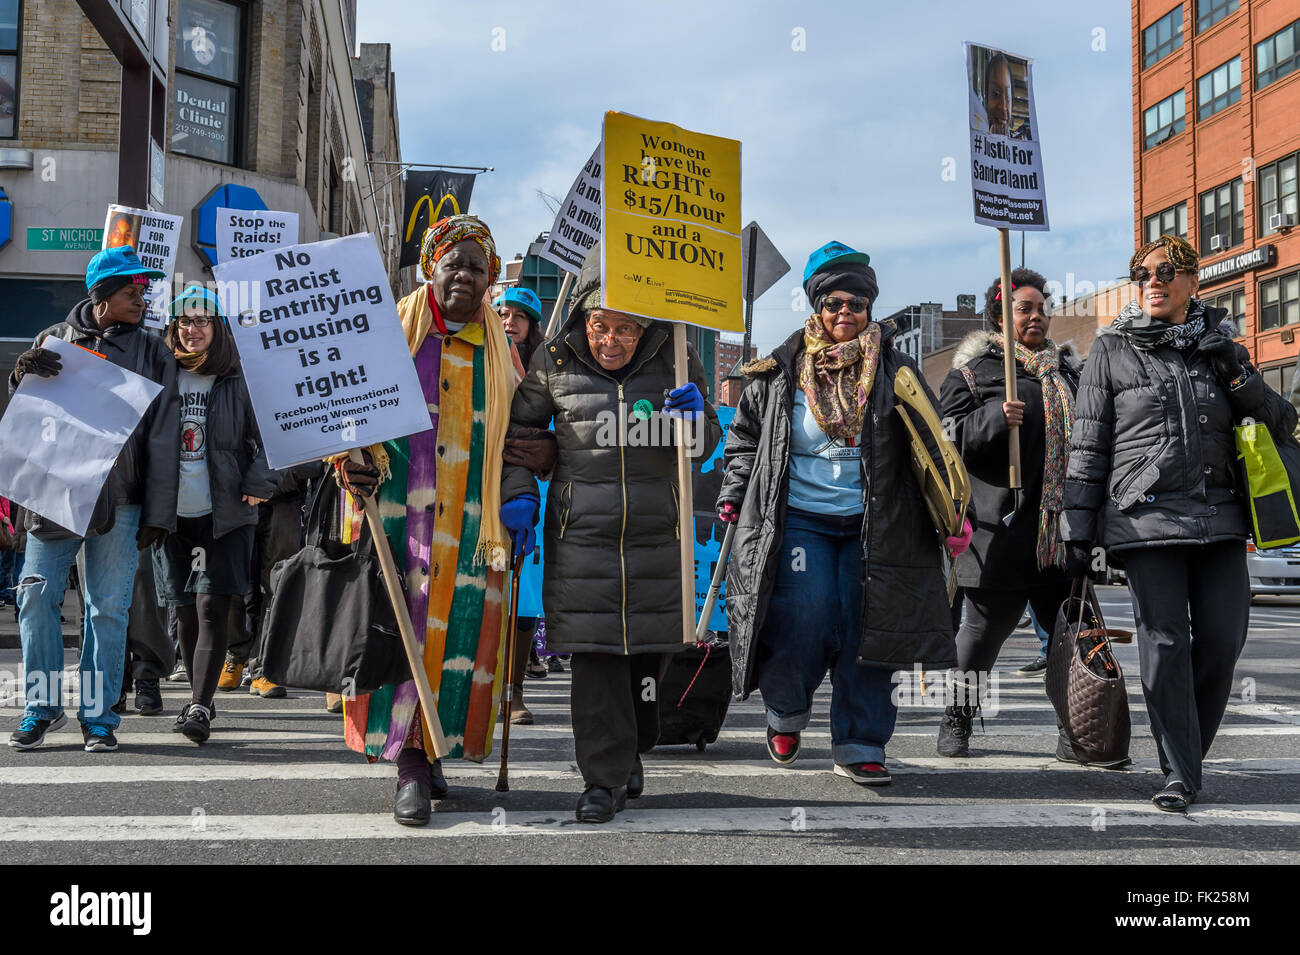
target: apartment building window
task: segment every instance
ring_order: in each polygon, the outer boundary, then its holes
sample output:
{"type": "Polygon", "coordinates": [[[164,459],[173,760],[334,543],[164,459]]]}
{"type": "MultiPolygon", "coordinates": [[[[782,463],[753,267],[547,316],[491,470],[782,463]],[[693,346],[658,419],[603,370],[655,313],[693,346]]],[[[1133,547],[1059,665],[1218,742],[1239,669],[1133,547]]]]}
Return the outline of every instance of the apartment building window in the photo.
{"type": "Polygon", "coordinates": [[[1279,394],[1284,396],[1289,393],[1295,377],[1297,362],[1289,362],[1282,364],[1260,369],[1260,373],[1265,384],[1279,394]]]}
{"type": "Polygon", "coordinates": [[[1299,19],[1255,46],[1256,64],[1256,89],[1260,89],[1294,72],[1300,65],[1300,20],[1299,19]]]}
{"type": "Polygon", "coordinates": [[[1239,338],[1243,337],[1245,329],[1245,296],[1244,287],[1219,293],[1213,297],[1208,297],[1204,300],[1208,306],[1225,309],[1228,313],[1228,318],[1233,322],[1235,330],[1235,337],[1239,338]]]}
{"type": "Polygon", "coordinates": [[[1149,149],[1164,142],[1173,136],[1183,131],[1185,127],[1185,92],[1180,90],[1144,111],[1144,148],[1149,149]]]}
{"type": "Polygon", "coordinates": [[[1144,68],[1150,67],[1182,46],[1182,7],[1178,6],[1143,31],[1144,68]]]}
{"type": "Polygon", "coordinates": [[[1241,97],[1241,66],[1240,57],[1236,57],[1198,79],[1197,89],[1198,105],[1198,119],[1202,120],[1238,102],[1241,97]]]}
{"type": "Polygon", "coordinates": [[[19,60],[18,56],[21,31],[20,0],[0,0],[0,139],[15,137],[17,132],[17,97],[19,60]]]}
{"type": "Polygon", "coordinates": [[[1186,240],[1187,234],[1187,213],[1186,204],[1184,201],[1159,212],[1145,219],[1146,241],[1154,241],[1164,234],[1175,235],[1186,240]]]}
{"type": "Polygon", "coordinates": [[[1293,273],[1263,281],[1259,283],[1260,303],[1260,331],[1300,323],[1300,272],[1293,273]]]}
{"type": "Polygon", "coordinates": [[[231,165],[237,163],[242,102],[244,30],[242,5],[221,0],[178,0],[171,148],[174,152],[231,165]]]}
{"type": "Polygon", "coordinates": [[[1243,181],[1239,178],[1200,195],[1200,255],[1213,255],[1244,242],[1244,204],[1243,181]]]}
{"type": "Polygon", "coordinates": [[[1197,34],[1205,31],[1236,11],[1239,5],[1238,0],[1197,0],[1196,6],[1197,14],[1197,34]]]}
{"type": "Polygon", "coordinates": [[[1285,220],[1275,223],[1273,217],[1290,215],[1294,221],[1300,222],[1297,212],[1297,164],[1300,159],[1300,153],[1294,153],[1282,159],[1263,167],[1259,171],[1257,186],[1260,198],[1260,211],[1257,232],[1262,236],[1272,234],[1285,225],[1285,220]]]}

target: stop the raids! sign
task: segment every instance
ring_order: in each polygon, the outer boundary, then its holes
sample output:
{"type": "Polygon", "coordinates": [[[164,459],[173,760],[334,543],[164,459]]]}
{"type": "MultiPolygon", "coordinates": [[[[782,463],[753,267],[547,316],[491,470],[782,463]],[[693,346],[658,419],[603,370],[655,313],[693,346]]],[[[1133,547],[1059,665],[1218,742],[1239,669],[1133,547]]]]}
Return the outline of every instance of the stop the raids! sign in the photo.
{"type": "Polygon", "coordinates": [[[373,234],[362,234],[310,244],[295,245],[225,262],[213,269],[224,312],[235,317],[232,328],[270,466],[281,468],[431,429],[431,421],[373,234]]]}

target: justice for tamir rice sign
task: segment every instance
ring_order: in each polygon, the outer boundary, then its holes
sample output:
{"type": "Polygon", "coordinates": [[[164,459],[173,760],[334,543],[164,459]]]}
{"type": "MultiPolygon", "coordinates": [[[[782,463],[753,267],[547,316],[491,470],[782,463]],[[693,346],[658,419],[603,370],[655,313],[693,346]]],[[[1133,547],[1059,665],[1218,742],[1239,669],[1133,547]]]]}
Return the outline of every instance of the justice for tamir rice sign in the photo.
{"type": "Polygon", "coordinates": [[[224,313],[229,317],[270,466],[281,468],[430,429],[432,425],[418,377],[406,343],[374,236],[368,233],[273,250],[219,264],[214,270],[224,313]]]}

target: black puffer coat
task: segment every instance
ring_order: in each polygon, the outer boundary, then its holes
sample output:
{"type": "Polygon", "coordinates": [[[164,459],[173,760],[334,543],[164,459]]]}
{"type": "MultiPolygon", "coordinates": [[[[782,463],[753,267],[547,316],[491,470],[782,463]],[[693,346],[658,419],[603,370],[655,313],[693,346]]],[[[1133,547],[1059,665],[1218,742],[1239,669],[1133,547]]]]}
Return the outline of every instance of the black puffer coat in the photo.
{"type": "MultiPolygon", "coordinates": [[[[1061,531],[1063,540],[1091,541],[1117,551],[1141,547],[1244,539],[1250,532],[1249,514],[1237,474],[1234,426],[1247,416],[1267,426],[1275,441],[1293,432],[1297,411],[1254,373],[1234,391],[1218,380],[1207,358],[1193,348],[1183,352],[1167,345],[1148,350],[1137,349],[1123,332],[1111,327],[1099,333],[1084,369],[1076,405],[1061,531]]],[[[1226,313],[1223,309],[1205,308],[1209,328],[1218,328],[1226,313]]],[[[1238,357],[1248,366],[1246,349],[1238,345],[1238,357]]]]}
{"type": "MultiPolygon", "coordinates": [[[[861,440],[864,490],[868,497],[861,534],[863,596],[858,664],[903,670],[918,662],[928,669],[943,669],[957,665],[951,617],[940,561],[942,542],[930,518],[909,462],[911,451],[905,427],[894,410],[893,378],[902,364],[916,369],[915,361],[893,347],[894,325],[883,324],[881,363],[871,394],[871,414],[865,417],[861,440]]],[[[735,696],[743,699],[757,686],[756,647],[775,583],[789,491],[789,455],[798,359],[804,349],[802,328],[768,356],[745,368],[750,380],[741,397],[724,452],[725,470],[719,500],[739,504],[739,519],[726,574],[727,611],[735,696]]],[[[927,387],[927,398],[938,407],[927,387]]]]}
{"type": "MultiPolygon", "coordinates": [[[[1064,581],[1064,573],[1055,567],[1039,572],[1036,554],[1046,446],[1042,384],[1017,362],[1017,397],[1025,403],[1024,423],[1020,428],[1022,490],[1017,500],[1009,485],[1008,431],[1002,409],[1006,391],[1001,333],[980,330],[967,336],[954,352],[953,369],[941,384],[942,415],[955,424],[955,439],[972,482],[973,511],[978,515],[970,548],[958,558],[958,582],[962,587],[1017,591],[1064,581]],[[962,371],[968,368],[974,379],[974,394],[962,371]],[[1005,514],[1013,514],[1008,525],[1001,520],[1005,514]]],[[[1061,346],[1059,368],[1071,392],[1076,394],[1082,370],[1071,346],[1061,346]]]]}
{"type": "MultiPolygon", "coordinates": [[[[162,391],[155,397],[120,452],[97,501],[86,537],[105,534],[114,525],[116,505],[140,504],[140,525],[175,531],[179,474],[180,406],[176,383],[177,365],[171,351],[162,338],[141,325],[116,324],[102,331],[94,321],[92,301],[88,298],[75,305],[65,320],[37,334],[32,345],[37,348],[48,335],[74,343],[104,355],[110,362],[162,385],[162,391]]],[[[43,540],[73,538],[72,532],[27,511],[27,529],[43,540]]],[[[10,395],[18,387],[13,374],[9,378],[10,395]]]]}
{"type": "MultiPolygon", "coordinates": [[[[675,387],[670,325],[655,321],[645,331],[622,382],[600,368],[588,349],[583,312],[576,311],[558,333],[536,350],[512,401],[511,426],[546,428],[553,418],[559,454],[549,487],[545,525],[545,569],[543,590],[548,646],[552,651],[624,654],[677,652],[682,648],[681,579],[679,560],[677,460],[675,445],[647,443],[673,433],[661,413],[665,391],[675,387]],[[634,405],[645,400],[656,410],[645,422],[633,416],[634,405]],[[619,440],[618,420],[625,422],[624,442],[619,440]]],[[[502,473],[502,502],[526,493],[538,494],[536,481],[528,469],[507,464],[502,473]]],[[[722,436],[716,412],[706,400],[694,461],[708,458],[722,436]]],[[[689,359],[689,378],[705,396],[709,390],[703,366],[692,350],[689,359]]]]}

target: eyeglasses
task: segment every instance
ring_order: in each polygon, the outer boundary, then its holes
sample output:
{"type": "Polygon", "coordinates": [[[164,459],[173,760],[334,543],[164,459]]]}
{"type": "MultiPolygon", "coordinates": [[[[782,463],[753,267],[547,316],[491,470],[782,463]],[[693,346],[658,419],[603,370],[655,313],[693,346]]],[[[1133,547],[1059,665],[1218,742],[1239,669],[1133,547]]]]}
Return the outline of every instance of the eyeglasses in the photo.
{"type": "Polygon", "coordinates": [[[824,301],[822,308],[832,313],[838,312],[846,303],[853,314],[861,314],[866,312],[870,304],[869,300],[862,297],[856,297],[846,300],[831,296],[824,301]]]}
{"type": "Polygon", "coordinates": [[[609,339],[623,345],[632,345],[638,340],[638,333],[632,333],[616,334],[613,330],[607,329],[601,325],[587,325],[587,333],[590,339],[597,343],[609,339]]]}
{"type": "Polygon", "coordinates": [[[191,326],[199,328],[205,328],[212,324],[212,319],[205,316],[187,316],[176,319],[178,327],[186,327],[191,326]]]}
{"type": "MultiPolygon", "coordinates": [[[[1165,283],[1172,282],[1178,272],[1188,272],[1192,270],[1178,270],[1171,262],[1163,262],[1158,265],[1154,271],[1155,277],[1165,283]]],[[[1130,270],[1130,278],[1133,283],[1140,285],[1144,284],[1150,279],[1152,272],[1144,266],[1137,266],[1130,270]]]]}

